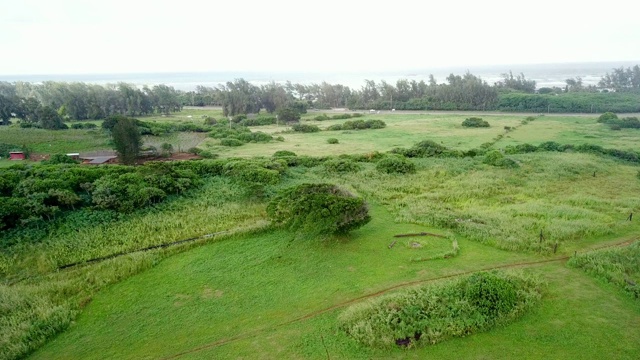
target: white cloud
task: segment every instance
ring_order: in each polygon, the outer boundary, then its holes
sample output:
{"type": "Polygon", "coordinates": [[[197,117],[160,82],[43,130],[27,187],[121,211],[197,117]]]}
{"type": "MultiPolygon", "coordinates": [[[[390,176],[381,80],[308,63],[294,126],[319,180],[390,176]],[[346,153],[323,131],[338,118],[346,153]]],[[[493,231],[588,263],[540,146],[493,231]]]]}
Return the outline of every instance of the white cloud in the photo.
{"type": "Polygon", "coordinates": [[[595,7],[583,2],[542,0],[525,4],[496,0],[476,1],[451,1],[434,3],[399,0],[384,3],[352,1],[295,2],[283,0],[261,1],[239,0],[232,2],[133,0],[90,1],[70,0],[26,0],[20,1],[0,0],[0,8],[9,9],[0,14],[0,47],[10,50],[0,57],[0,74],[158,72],[248,70],[263,71],[384,71],[448,66],[624,60],[640,60],[640,27],[634,26],[634,3],[627,0],[613,0],[595,7]]]}

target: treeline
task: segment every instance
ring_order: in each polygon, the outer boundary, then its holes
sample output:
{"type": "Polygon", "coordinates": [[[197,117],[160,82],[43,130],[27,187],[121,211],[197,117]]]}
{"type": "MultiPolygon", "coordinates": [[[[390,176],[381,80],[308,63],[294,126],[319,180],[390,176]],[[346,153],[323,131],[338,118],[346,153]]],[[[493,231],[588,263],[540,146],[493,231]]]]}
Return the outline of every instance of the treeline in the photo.
{"type": "Polygon", "coordinates": [[[111,85],[101,85],[81,83],[68,83],[47,81],[41,84],[35,84],[23,82],[10,83],[6,82],[0,82],[0,117],[5,124],[13,117],[18,118],[27,123],[46,128],[61,128],[60,121],[69,120],[75,120],[104,119],[113,115],[137,116],[158,113],[168,114],[182,109],[182,100],[183,92],[166,85],[138,88],[133,85],[122,83],[111,85]]]}
{"type": "Polygon", "coordinates": [[[270,113],[276,113],[289,117],[306,112],[307,108],[323,109],[334,108],[389,110],[480,110],[546,112],[640,112],[640,65],[632,68],[618,68],[604,75],[598,86],[585,86],[580,78],[566,79],[565,87],[543,88],[537,89],[535,81],[527,79],[524,74],[505,73],[500,81],[491,84],[468,72],[462,75],[449,75],[442,84],[431,75],[428,82],[402,79],[393,84],[383,81],[366,80],[361,89],[352,89],[344,85],[327,83],[315,84],[271,83],[258,86],[240,78],[214,87],[199,86],[193,91],[181,91],[165,85],[139,88],[133,85],[124,83],[101,85],[78,83],[45,82],[41,84],[0,82],[0,117],[5,125],[13,116],[35,126],[47,128],[61,128],[63,120],[103,119],[113,115],[137,116],[159,113],[167,114],[181,110],[183,106],[222,106],[224,116],[257,113],[263,109],[270,113]]]}

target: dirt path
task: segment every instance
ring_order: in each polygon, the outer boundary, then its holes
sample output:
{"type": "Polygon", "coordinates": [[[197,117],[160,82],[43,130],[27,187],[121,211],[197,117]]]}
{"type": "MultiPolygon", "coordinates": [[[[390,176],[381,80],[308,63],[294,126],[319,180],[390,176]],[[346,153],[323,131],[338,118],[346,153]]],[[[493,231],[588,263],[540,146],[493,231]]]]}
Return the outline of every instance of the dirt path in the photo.
{"type": "MultiPolygon", "coordinates": [[[[236,341],[251,337],[257,334],[277,329],[297,322],[304,321],[334,310],[345,307],[358,302],[380,296],[395,290],[413,286],[475,273],[478,272],[502,269],[508,269],[524,267],[529,267],[568,260],[572,256],[562,256],[549,259],[527,262],[520,262],[487,267],[475,270],[470,270],[437,277],[406,282],[399,283],[393,286],[368,294],[335,304],[327,308],[317,310],[302,316],[268,327],[251,331],[227,338],[225,338],[163,358],[164,360],[175,359],[190,354],[224,345],[236,341]]],[[[619,242],[588,248],[584,253],[609,248],[627,246],[640,239],[640,237],[634,237],[619,242]]]]}

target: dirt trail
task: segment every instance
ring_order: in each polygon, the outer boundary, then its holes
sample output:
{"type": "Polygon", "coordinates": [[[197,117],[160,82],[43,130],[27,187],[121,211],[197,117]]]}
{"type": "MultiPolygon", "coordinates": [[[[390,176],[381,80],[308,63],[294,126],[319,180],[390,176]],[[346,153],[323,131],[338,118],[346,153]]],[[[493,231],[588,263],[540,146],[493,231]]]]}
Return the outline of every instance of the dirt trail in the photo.
{"type": "MultiPolygon", "coordinates": [[[[317,310],[302,316],[268,327],[251,331],[227,338],[222,339],[163,358],[163,360],[175,359],[183,356],[189,354],[221,346],[231,342],[248,338],[257,334],[265,332],[298,322],[310,319],[325,313],[365,300],[380,296],[395,290],[403,288],[470,274],[478,272],[510,268],[527,267],[556,262],[560,262],[568,260],[572,256],[560,256],[555,258],[526,262],[520,262],[487,267],[474,270],[464,271],[438,277],[399,283],[395,285],[373,293],[368,294],[335,304],[327,308],[317,310]]],[[[595,247],[587,248],[583,253],[609,248],[627,246],[640,239],[640,237],[634,237],[623,241],[595,247]]]]}

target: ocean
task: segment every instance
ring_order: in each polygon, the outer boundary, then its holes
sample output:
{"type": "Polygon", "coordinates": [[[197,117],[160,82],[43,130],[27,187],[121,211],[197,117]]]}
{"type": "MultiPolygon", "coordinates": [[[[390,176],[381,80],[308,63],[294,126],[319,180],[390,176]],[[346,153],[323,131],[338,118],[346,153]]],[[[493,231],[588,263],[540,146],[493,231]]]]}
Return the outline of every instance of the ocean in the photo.
{"type": "Polygon", "coordinates": [[[514,75],[523,73],[527,79],[536,81],[538,88],[544,87],[565,86],[565,79],[581,77],[584,85],[596,85],[603,75],[615,68],[634,66],[640,62],[619,61],[615,62],[512,65],[453,67],[445,67],[426,69],[409,69],[401,71],[373,72],[338,72],[334,73],[322,72],[243,72],[239,71],[223,72],[182,72],[148,73],[96,74],[8,75],[0,75],[0,81],[14,82],[19,81],[38,83],[45,81],[78,82],[105,84],[124,82],[138,86],[164,84],[185,91],[195,90],[198,85],[213,87],[241,77],[255,85],[260,85],[272,82],[283,83],[287,81],[308,85],[325,81],[332,84],[341,84],[354,89],[359,89],[364,86],[365,80],[384,81],[393,84],[400,79],[428,81],[429,75],[433,74],[438,83],[444,83],[448,74],[462,75],[468,71],[491,84],[502,79],[502,74],[512,71],[514,75]]]}

